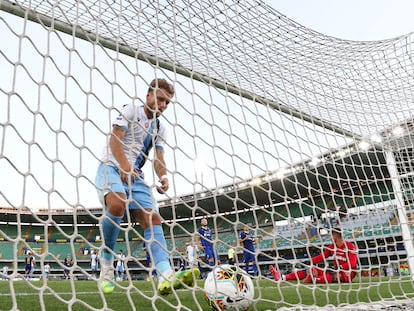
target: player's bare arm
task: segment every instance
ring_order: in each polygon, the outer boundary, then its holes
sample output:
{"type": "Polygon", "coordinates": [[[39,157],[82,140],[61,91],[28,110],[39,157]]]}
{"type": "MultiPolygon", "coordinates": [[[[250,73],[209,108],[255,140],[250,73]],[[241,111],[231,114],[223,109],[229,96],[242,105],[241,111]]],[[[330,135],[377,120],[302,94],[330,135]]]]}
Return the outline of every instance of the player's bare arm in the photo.
{"type": "Polygon", "coordinates": [[[122,141],[125,135],[125,129],[117,125],[114,125],[112,131],[109,144],[111,151],[115,158],[118,162],[120,166],[120,177],[123,183],[128,183],[129,176],[131,176],[131,182],[134,183],[135,181],[135,174],[131,174],[132,172],[131,165],[128,160],[123,149],[122,145],[122,141]]]}
{"type": "Polygon", "coordinates": [[[160,149],[155,149],[155,154],[156,156],[154,162],[154,169],[159,179],[160,186],[156,188],[158,192],[162,194],[163,193],[169,190],[169,181],[167,176],[167,172],[166,165],[164,157],[164,151],[160,149]]]}

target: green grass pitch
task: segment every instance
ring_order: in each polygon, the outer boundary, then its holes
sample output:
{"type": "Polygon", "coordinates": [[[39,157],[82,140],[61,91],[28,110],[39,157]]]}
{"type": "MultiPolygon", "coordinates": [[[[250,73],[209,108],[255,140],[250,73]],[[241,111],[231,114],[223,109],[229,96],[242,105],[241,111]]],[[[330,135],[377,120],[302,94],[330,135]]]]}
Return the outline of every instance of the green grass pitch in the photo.
{"type": "MultiPolygon", "coordinates": [[[[64,310],[157,310],[161,311],[174,310],[209,310],[208,303],[204,300],[203,287],[203,281],[198,281],[196,290],[181,289],[167,296],[161,296],[155,295],[156,290],[155,284],[146,281],[120,282],[113,293],[105,296],[99,292],[97,282],[93,281],[39,281],[0,281],[0,310],[49,310],[53,311],[64,310]]],[[[299,284],[295,282],[286,282],[278,284],[268,280],[255,280],[255,300],[249,310],[276,310],[281,307],[292,307],[296,305],[323,306],[328,304],[336,306],[345,303],[369,302],[392,299],[405,299],[414,297],[414,285],[408,278],[392,279],[366,278],[368,279],[356,279],[352,284],[310,285],[299,284]]]]}

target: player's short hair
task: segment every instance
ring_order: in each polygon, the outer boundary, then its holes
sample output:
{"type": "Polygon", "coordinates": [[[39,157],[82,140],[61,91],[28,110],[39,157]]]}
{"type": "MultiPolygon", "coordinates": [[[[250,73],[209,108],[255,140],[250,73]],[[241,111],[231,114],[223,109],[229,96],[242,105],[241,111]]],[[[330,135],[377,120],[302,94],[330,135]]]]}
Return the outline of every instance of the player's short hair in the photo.
{"type": "Polygon", "coordinates": [[[331,229],[331,234],[335,234],[341,237],[342,237],[342,229],[339,227],[335,227],[331,229]]]}
{"type": "Polygon", "coordinates": [[[152,92],[155,88],[164,89],[173,96],[175,92],[174,86],[165,79],[159,79],[155,78],[157,79],[153,79],[150,84],[148,90],[148,92],[152,92]]]}

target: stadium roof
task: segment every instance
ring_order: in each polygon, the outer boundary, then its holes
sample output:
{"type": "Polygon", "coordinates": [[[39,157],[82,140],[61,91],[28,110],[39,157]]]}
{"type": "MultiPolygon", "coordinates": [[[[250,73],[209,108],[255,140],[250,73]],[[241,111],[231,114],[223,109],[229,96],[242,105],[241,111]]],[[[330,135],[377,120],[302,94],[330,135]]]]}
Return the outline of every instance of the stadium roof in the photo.
{"type": "Polygon", "coordinates": [[[306,199],[309,195],[316,196],[332,195],[337,191],[353,187],[361,182],[368,183],[374,180],[386,180],[389,176],[387,165],[383,151],[374,148],[361,153],[355,145],[328,153],[318,159],[298,164],[270,174],[261,176],[232,185],[233,184],[209,191],[193,194],[175,199],[160,202],[160,213],[166,219],[200,216],[211,214],[239,211],[256,207],[282,204],[287,201],[306,199]],[[217,206],[220,211],[215,211],[217,206]]]}
{"type": "Polygon", "coordinates": [[[407,120],[398,125],[386,129],[376,135],[377,144],[370,143],[363,141],[347,145],[327,152],[316,158],[294,164],[290,166],[268,174],[212,190],[189,195],[174,199],[160,202],[160,213],[166,219],[192,217],[196,216],[236,211],[273,204],[280,205],[287,201],[306,199],[310,196],[320,196],[333,195],[362,183],[379,182],[386,182],[390,180],[389,165],[386,158],[386,152],[390,151],[394,152],[395,164],[401,171],[401,179],[405,173],[412,174],[411,159],[414,151],[414,124],[413,120],[407,120]],[[218,207],[219,211],[214,210],[218,207]]]}
{"type": "MultiPolygon", "coordinates": [[[[315,196],[332,194],[340,189],[346,189],[360,182],[368,182],[374,180],[384,180],[388,175],[387,165],[383,151],[376,149],[362,150],[356,145],[350,145],[343,148],[334,150],[308,162],[297,164],[283,170],[249,180],[236,184],[225,185],[220,188],[183,196],[160,202],[160,213],[165,220],[198,217],[213,214],[239,211],[272,204],[281,204],[287,200],[291,201],[307,198],[310,194],[315,196]],[[215,211],[217,206],[220,211],[215,211]]],[[[44,222],[63,224],[97,224],[102,213],[102,208],[86,209],[77,207],[72,210],[39,210],[35,212],[28,210],[19,210],[12,208],[0,209],[1,221],[8,222],[33,223],[44,222]]]]}
{"type": "Polygon", "coordinates": [[[35,211],[26,208],[18,209],[10,207],[4,207],[0,209],[1,219],[0,217],[0,222],[7,223],[34,224],[42,223],[51,225],[55,224],[60,225],[87,225],[99,223],[99,218],[102,214],[102,208],[90,209],[76,208],[70,209],[54,210],[42,209],[35,211]]]}
{"type": "MultiPolygon", "coordinates": [[[[413,119],[414,91],[413,34],[376,42],[358,42],[329,37],[302,26],[282,15],[262,1],[226,1],[204,0],[190,2],[177,0],[173,5],[166,1],[139,1],[140,8],[133,2],[75,1],[61,0],[57,6],[52,2],[39,0],[21,1],[4,1],[0,5],[2,10],[25,16],[44,25],[72,34],[132,56],[262,103],[278,110],[355,139],[383,132],[394,124],[400,124],[413,119]]],[[[341,182],[361,181],[388,176],[383,150],[377,147],[367,150],[360,150],[357,144],[326,153],[320,158],[323,162],[314,165],[311,160],[286,168],[283,177],[271,174],[211,191],[189,195],[162,202],[161,214],[166,219],[195,216],[214,211],[216,205],[223,212],[242,209],[257,205],[282,203],[286,198],[305,198],[311,191],[330,193],[335,188],[341,188],[341,182]]],[[[51,218],[58,223],[93,223],[98,220],[93,212],[76,208],[76,213],[25,213],[21,211],[4,215],[4,221],[34,222],[51,218]]]]}

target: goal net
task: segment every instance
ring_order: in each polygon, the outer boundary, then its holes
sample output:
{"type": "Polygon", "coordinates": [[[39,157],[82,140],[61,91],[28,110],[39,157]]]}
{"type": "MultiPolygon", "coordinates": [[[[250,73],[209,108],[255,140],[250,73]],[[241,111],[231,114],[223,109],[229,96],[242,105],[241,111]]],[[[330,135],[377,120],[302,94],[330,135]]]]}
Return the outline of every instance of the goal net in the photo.
{"type": "MultiPolygon", "coordinates": [[[[125,104],[144,105],[147,86],[154,77],[164,78],[173,83],[177,93],[160,120],[168,131],[165,155],[171,187],[165,195],[156,194],[171,262],[178,270],[187,257],[186,246],[197,241],[201,218],[207,218],[221,263],[228,263],[228,249],[235,249],[235,264],[252,275],[255,293],[250,310],[288,309],[293,310],[360,310],[414,310],[414,250],[412,234],[414,229],[414,135],[413,34],[376,42],[354,42],[330,37],[301,26],[278,12],[265,1],[161,1],[66,1],[16,1],[0,0],[0,173],[0,262],[2,279],[11,281],[1,283],[5,309],[23,309],[24,294],[36,299],[40,310],[65,306],[69,309],[158,310],[201,310],[209,308],[204,296],[202,278],[194,286],[166,297],[158,295],[156,281],[146,260],[145,242],[142,229],[124,218],[115,251],[124,251],[127,272],[117,280],[116,296],[103,295],[96,283],[99,271],[91,270],[91,255],[103,250],[100,225],[105,217],[94,186],[95,172],[114,120],[125,104]],[[288,275],[299,276],[315,269],[336,276],[335,258],[329,256],[317,264],[311,261],[332,243],[330,232],[337,227],[341,227],[343,239],[356,246],[357,265],[348,272],[356,275],[351,281],[315,284],[315,280],[283,280],[288,275]],[[256,241],[254,255],[258,271],[243,261],[244,246],[239,235],[246,224],[256,241]],[[33,274],[25,272],[24,260],[32,253],[37,264],[33,274]],[[50,282],[68,278],[67,287],[50,282]],[[281,276],[275,281],[270,266],[281,276]],[[44,273],[48,265],[50,269],[48,279],[44,273]]],[[[151,154],[145,167],[146,181],[154,191],[158,180],[153,171],[151,154]]],[[[197,259],[204,278],[210,269],[201,250],[197,259]]]]}

